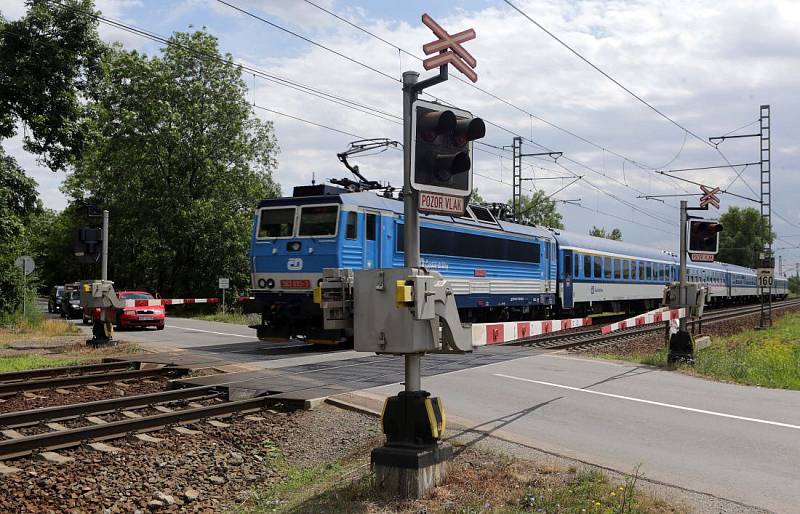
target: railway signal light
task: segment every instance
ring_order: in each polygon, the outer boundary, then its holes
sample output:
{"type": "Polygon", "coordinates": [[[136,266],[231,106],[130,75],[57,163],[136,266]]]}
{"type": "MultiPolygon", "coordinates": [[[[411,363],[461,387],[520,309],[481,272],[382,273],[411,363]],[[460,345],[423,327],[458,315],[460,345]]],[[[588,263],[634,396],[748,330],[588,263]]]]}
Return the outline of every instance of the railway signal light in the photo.
{"type": "Polygon", "coordinates": [[[723,229],[722,224],[715,220],[689,220],[688,253],[694,253],[709,254],[713,255],[718,253],[719,245],[719,234],[723,229]]]}
{"type": "Polygon", "coordinates": [[[98,228],[80,227],[75,230],[74,255],[78,258],[79,262],[88,264],[97,263],[101,255],[102,237],[102,230],[98,228]]]}
{"type": "Polygon", "coordinates": [[[475,118],[469,112],[426,101],[418,100],[414,102],[412,116],[412,146],[411,151],[412,173],[412,186],[418,191],[465,197],[472,192],[472,142],[485,136],[485,123],[479,118],[475,118]]]}

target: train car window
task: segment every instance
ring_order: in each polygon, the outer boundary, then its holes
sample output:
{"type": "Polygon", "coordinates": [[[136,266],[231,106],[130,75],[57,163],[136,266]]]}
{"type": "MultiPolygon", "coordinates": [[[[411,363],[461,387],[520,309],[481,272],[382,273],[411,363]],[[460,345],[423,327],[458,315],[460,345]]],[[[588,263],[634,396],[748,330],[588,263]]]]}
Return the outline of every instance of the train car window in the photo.
{"type": "Polygon", "coordinates": [[[583,258],[583,277],[586,278],[591,278],[591,272],[592,268],[591,257],[590,255],[584,255],[583,258]]]}
{"type": "Polygon", "coordinates": [[[573,278],[578,278],[580,275],[580,257],[578,254],[574,254],[574,265],[573,278]]]}
{"type": "Polygon", "coordinates": [[[648,262],[647,261],[645,268],[645,274],[646,280],[651,280],[653,279],[652,270],[652,263],[648,262]]]}
{"type": "Polygon", "coordinates": [[[644,280],[645,278],[645,267],[644,262],[640,261],[638,263],[638,280],[644,280]]]}
{"type": "MultiPolygon", "coordinates": [[[[541,260],[541,245],[537,242],[521,241],[461,232],[422,227],[420,233],[420,241],[421,253],[482,259],[514,261],[529,264],[539,264],[541,260]]],[[[403,225],[398,224],[396,233],[397,247],[398,252],[404,252],[404,240],[403,225]]],[[[366,227],[369,229],[369,219],[366,227]]]]}
{"type": "Polygon", "coordinates": [[[628,280],[630,279],[630,266],[631,264],[629,260],[625,259],[624,259],[620,262],[622,262],[623,272],[623,279],[628,280]]]}
{"type": "Polygon", "coordinates": [[[272,209],[264,209],[261,211],[257,236],[259,238],[279,238],[292,237],[294,230],[295,207],[272,209]]]}
{"type": "Polygon", "coordinates": [[[566,270],[565,274],[572,274],[572,255],[568,254],[564,254],[564,269],[566,270]]]}
{"type": "Polygon", "coordinates": [[[659,281],[664,281],[665,279],[665,272],[664,265],[660,264],[658,264],[658,273],[659,281]]]}
{"type": "Polygon", "coordinates": [[[357,239],[357,233],[358,221],[357,212],[353,211],[347,212],[346,231],[346,239],[354,240],[357,239]]]}
{"type": "Polygon", "coordinates": [[[602,274],[602,260],[599,256],[594,256],[593,259],[593,277],[596,278],[601,278],[602,274]]]}
{"type": "Polygon", "coordinates": [[[298,236],[335,236],[337,229],[338,211],[339,207],[336,205],[327,205],[325,206],[305,206],[301,207],[300,222],[298,236]]]}
{"type": "Polygon", "coordinates": [[[611,266],[611,259],[607,257],[603,258],[604,264],[604,278],[609,279],[610,279],[612,275],[610,274],[612,273],[611,266]]]}
{"type": "Polygon", "coordinates": [[[366,239],[372,241],[377,240],[377,215],[368,213],[366,215],[366,239]]]}
{"type": "Polygon", "coordinates": [[[623,262],[619,259],[614,259],[614,278],[618,280],[622,278],[622,271],[621,267],[623,262]]]}

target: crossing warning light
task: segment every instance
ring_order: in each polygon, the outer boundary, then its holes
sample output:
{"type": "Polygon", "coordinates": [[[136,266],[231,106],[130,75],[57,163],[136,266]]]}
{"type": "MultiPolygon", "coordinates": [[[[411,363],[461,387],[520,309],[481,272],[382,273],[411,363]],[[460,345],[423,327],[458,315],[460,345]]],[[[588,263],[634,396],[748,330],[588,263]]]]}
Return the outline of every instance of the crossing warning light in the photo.
{"type": "Polygon", "coordinates": [[[485,125],[482,119],[474,117],[469,112],[427,101],[418,100],[414,102],[412,114],[412,127],[414,131],[412,135],[411,160],[412,164],[412,186],[414,190],[463,197],[468,196],[472,190],[472,141],[485,137],[485,125]]]}
{"type": "Polygon", "coordinates": [[[713,255],[718,253],[719,247],[719,234],[723,229],[722,224],[717,220],[690,220],[688,234],[688,253],[708,254],[713,255]]]}
{"type": "Polygon", "coordinates": [[[74,255],[78,257],[78,261],[82,263],[89,264],[98,262],[101,254],[102,230],[98,228],[80,227],[75,230],[74,247],[74,255]]]}

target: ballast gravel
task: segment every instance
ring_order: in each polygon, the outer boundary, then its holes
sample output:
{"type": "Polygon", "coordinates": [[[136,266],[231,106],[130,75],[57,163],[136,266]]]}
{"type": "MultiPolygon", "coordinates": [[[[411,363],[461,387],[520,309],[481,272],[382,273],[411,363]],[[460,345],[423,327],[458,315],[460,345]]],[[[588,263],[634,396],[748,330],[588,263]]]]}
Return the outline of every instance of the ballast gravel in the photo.
{"type": "Polygon", "coordinates": [[[202,421],[189,426],[202,433],[192,436],[182,435],[170,429],[150,433],[161,442],[145,442],[133,437],[112,441],[119,453],[103,453],[84,447],[57,452],[74,460],[62,465],[35,458],[24,458],[6,462],[21,471],[0,477],[0,512],[26,513],[31,512],[75,513],[96,512],[112,513],[125,512],[225,512],[249,498],[252,492],[284,479],[289,469],[315,466],[341,458],[380,433],[378,421],[372,417],[323,405],[319,410],[305,411],[264,410],[255,416],[238,416],[225,420],[231,427],[219,428],[202,421]]]}

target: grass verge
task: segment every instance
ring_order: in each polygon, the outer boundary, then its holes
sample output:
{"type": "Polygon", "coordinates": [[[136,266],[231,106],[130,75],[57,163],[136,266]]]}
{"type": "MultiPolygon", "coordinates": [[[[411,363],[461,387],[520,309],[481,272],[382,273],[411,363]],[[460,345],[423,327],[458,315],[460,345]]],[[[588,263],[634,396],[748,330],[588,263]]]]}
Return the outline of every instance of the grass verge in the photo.
{"type": "Polygon", "coordinates": [[[624,483],[614,483],[598,470],[561,469],[553,466],[538,466],[532,462],[474,448],[463,448],[462,452],[452,461],[448,482],[437,488],[424,500],[403,500],[384,496],[368,471],[368,452],[364,450],[334,463],[309,469],[290,471],[285,480],[267,490],[256,493],[250,501],[237,509],[241,513],[256,513],[277,512],[310,513],[328,512],[361,513],[393,512],[402,513],[501,513],[556,512],[619,514],[685,512],[682,508],[671,506],[636,489],[638,471],[624,483]]]}
{"type": "MultiPolygon", "coordinates": [[[[681,365],[674,368],[683,372],[730,382],[774,388],[800,390],[800,313],[786,313],[777,318],[769,330],[749,330],[730,336],[715,339],[711,346],[696,353],[696,360],[693,366],[681,365]]],[[[666,350],[662,349],[652,353],[616,354],[596,354],[597,357],[616,359],[650,365],[666,367],[666,350]]]]}
{"type": "Polygon", "coordinates": [[[13,372],[42,368],[69,366],[77,365],[85,363],[90,360],[97,360],[89,357],[52,358],[39,355],[19,355],[17,356],[0,357],[0,373],[13,372]]]}
{"type": "Polygon", "coordinates": [[[227,323],[242,325],[251,325],[259,322],[259,318],[258,315],[249,315],[234,311],[229,311],[224,313],[220,312],[209,314],[185,315],[181,317],[190,317],[191,319],[227,323]]]}

